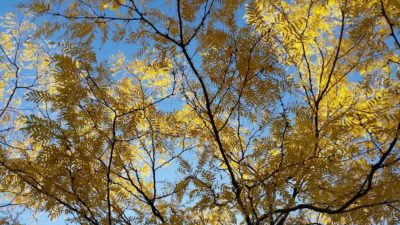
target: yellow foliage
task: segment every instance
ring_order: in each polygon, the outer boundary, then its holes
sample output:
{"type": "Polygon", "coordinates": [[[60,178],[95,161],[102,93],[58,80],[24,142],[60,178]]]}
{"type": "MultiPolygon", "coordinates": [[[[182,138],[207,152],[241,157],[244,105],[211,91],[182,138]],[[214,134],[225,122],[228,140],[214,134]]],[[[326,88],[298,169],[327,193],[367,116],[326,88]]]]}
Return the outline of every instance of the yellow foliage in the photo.
{"type": "Polygon", "coordinates": [[[69,223],[86,224],[317,224],[396,224],[400,216],[399,149],[400,118],[399,43],[400,14],[398,1],[381,0],[365,1],[320,0],[253,0],[208,1],[204,0],[157,1],[85,0],[80,1],[32,0],[18,6],[26,12],[47,17],[31,21],[29,15],[20,21],[15,15],[7,14],[0,20],[0,160],[1,196],[30,209],[46,212],[53,218],[64,214],[69,223]]]}

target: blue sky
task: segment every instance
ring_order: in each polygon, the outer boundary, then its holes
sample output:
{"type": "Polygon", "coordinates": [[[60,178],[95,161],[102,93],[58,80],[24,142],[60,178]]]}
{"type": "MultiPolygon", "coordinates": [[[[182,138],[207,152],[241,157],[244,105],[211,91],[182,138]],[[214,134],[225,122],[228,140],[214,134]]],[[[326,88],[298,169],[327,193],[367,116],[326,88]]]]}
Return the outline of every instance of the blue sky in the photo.
{"type": "MultiPolygon", "coordinates": [[[[34,224],[43,225],[63,225],[69,223],[64,222],[62,216],[58,219],[54,221],[49,220],[47,215],[43,213],[38,216],[38,221],[34,220],[30,212],[26,212],[23,216],[24,218],[23,222],[28,225],[34,224]]],[[[103,60],[109,57],[111,53],[116,53],[119,49],[123,49],[124,53],[127,53],[127,49],[122,42],[112,43],[108,42],[105,47],[96,47],[95,51],[101,52],[99,59],[103,60]]],[[[14,5],[20,2],[28,1],[26,0],[0,0],[0,15],[3,15],[8,12],[16,12],[14,5]]],[[[353,81],[357,81],[357,79],[360,76],[356,74],[357,75],[352,77],[353,81]]],[[[97,45],[100,46],[102,45],[97,45]]]]}
{"type": "Polygon", "coordinates": [[[18,0],[0,0],[1,5],[0,9],[0,13],[3,14],[6,12],[13,11],[13,5],[18,2],[21,2],[18,0]]]}

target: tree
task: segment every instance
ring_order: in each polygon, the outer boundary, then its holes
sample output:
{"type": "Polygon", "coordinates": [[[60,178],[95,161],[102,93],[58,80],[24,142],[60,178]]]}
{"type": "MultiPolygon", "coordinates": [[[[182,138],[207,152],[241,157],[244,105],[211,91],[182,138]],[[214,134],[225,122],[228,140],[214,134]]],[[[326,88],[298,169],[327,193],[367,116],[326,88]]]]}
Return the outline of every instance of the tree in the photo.
{"type": "Polygon", "coordinates": [[[345,0],[297,1],[271,0],[248,1],[182,0],[159,2],[127,0],[82,0],[78,1],[32,0],[19,5],[20,9],[36,18],[37,30],[33,25],[21,26],[11,14],[5,20],[1,41],[2,59],[3,84],[1,146],[1,189],[4,196],[25,207],[48,212],[53,218],[65,213],[71,222],[83,224],[380,224],[396,224],[400,222],[400,155],[398,139],[400,131],[399,50],[400,2],[385,0],[345,0]],[[99,60],[106,48],[95,50],[99,45],[107,45],[120,42],[121,51],[105,60],[99,60]],[[39,37],[52,41],[34,41],[39,37]],[[29,110],[17,105],[22,102],[29,110]]]}

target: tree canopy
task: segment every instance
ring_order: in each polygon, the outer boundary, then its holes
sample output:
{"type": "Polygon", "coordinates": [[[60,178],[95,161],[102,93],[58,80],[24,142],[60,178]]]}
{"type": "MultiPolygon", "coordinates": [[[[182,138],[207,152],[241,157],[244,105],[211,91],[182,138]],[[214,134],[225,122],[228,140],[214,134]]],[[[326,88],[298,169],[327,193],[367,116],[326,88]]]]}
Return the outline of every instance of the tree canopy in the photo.
{"type": "Polygon", "coordinates": [[[3,15],[0,22],[0,182],[2,209],[16,205],[36,211],[47,212],[52,219],[63,215],[70,224],[248,224],[400,224],[400,71],[400,2],[396,0],[162,0],[153,1],[133,0],[26,0],[17,6],[21,13],[3,15]]]}

